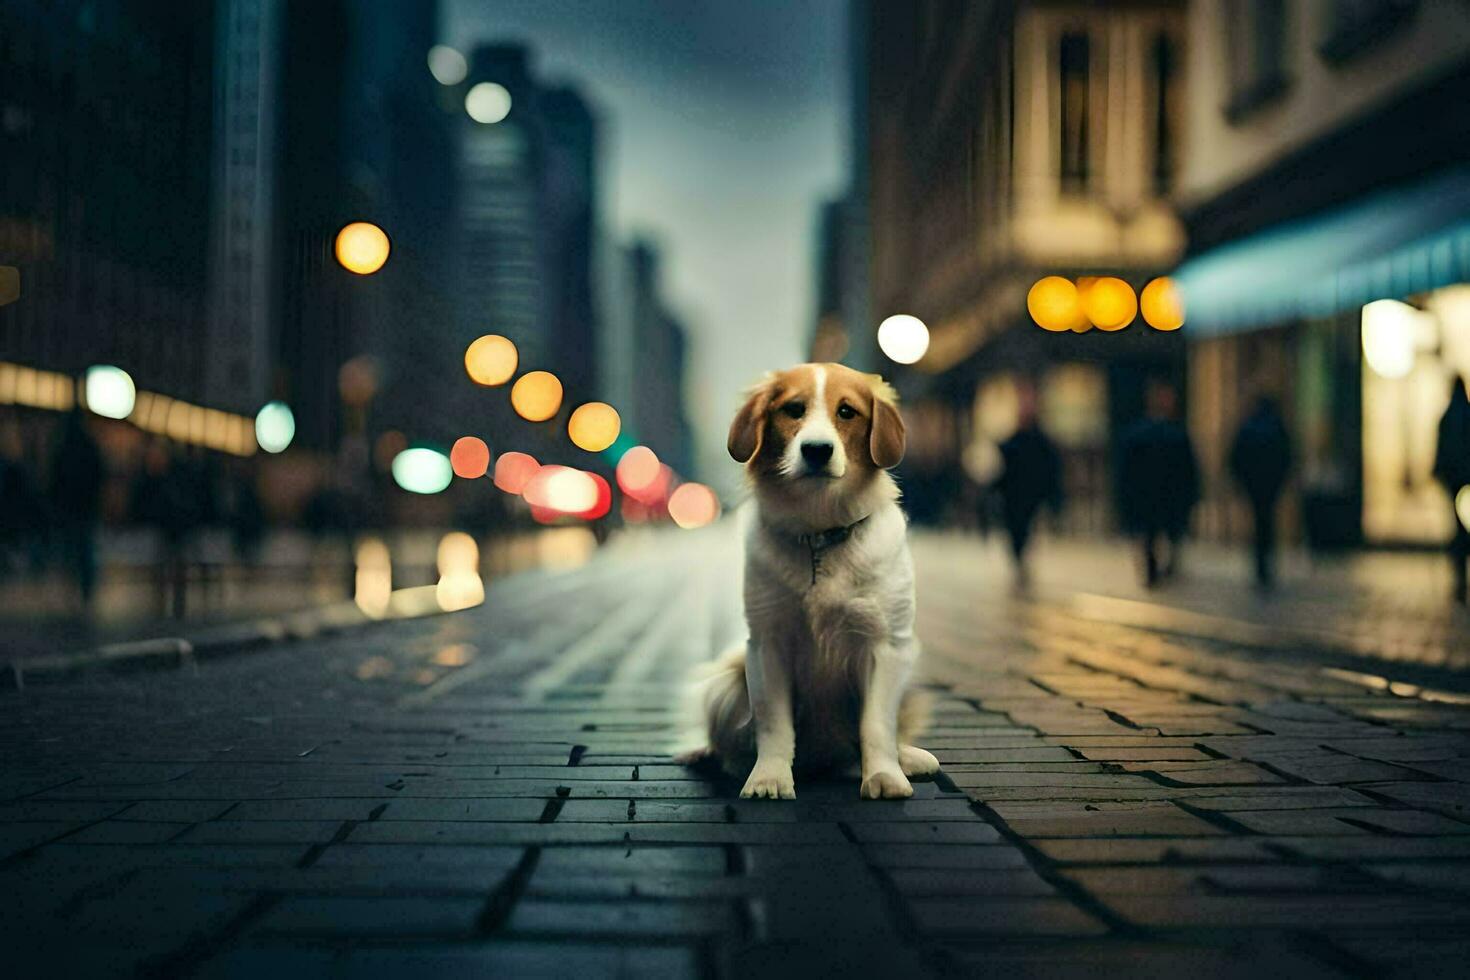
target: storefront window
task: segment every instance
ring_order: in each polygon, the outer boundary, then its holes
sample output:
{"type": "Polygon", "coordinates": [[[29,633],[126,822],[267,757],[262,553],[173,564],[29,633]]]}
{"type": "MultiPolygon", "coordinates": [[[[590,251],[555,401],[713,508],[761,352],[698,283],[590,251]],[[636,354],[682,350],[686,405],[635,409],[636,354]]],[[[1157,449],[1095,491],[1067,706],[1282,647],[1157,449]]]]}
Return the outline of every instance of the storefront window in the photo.
{"type": "Polygon", "coordinates": [[[1437,544],[1445,540],[1452,531],[1453,514],[1447,496],[1432,475],[1439,419],[1447,406],[1452,378],[1470,374],[1470,285],[1458,285],[1433,292],[1398,314],[1398,319],[1376,323],[1369,307],[1363,323],[1363,532],[1369,542],[1437,544]]]}

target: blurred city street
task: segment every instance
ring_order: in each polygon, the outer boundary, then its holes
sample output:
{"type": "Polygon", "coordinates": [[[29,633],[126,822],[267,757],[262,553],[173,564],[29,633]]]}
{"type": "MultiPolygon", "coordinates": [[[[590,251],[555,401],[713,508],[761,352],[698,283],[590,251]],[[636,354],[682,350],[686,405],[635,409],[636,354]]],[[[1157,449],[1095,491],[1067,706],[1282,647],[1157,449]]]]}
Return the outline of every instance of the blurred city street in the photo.
{"type": "Polygon", "coordinates": [[[149,975],[516,975],[741,976],[760,972],[1015,975],[1346,975],[1453,972],[1468,951],[1459,929],[1470,917],[1470,692],[1425,627],[1412,664],[1388,661],[1411,615],[1377,632],[1338,614],[1359,596],[1304,593],[1253,625],[1187,584],[1152,598],[1102,598],[1130,571],[1117,549],[1089,551],[1095,588],[1080,593],[1040,567],[1034,597],[1012,595],[999,551],[979,541],[921,535],[916,543],[925,682],[940,698],[923,743],[941,757],[945,770],[905,802],[859,801],[855,779],[799,783],[796,803],[737,800],[734,783],[670,763],[679,677],[740,634],[735,533],[725,521],[701,532],[629,535],[575,570],[530,572],[492,583],[481,607],[424,619],[376,624],[315,641],[279,643],[189,669],[62,682],[4,694],[0,882],[13,908],[0,926],[25,975],[139,972],[149,975]]]}

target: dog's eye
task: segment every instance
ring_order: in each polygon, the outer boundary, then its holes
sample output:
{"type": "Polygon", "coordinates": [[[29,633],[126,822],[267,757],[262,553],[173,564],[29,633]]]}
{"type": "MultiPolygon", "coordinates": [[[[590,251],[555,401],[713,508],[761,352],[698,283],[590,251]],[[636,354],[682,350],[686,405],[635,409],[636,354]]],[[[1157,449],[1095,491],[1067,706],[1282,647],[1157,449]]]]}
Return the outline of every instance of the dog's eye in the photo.
{"type": "Polygon", "coordinates": [[[803,417],[805,413],[805,407],[803,403],[799,401],[790,401],[781,406],[781,411],[790,418],[795,419],[799,419],[803,417]]]}
{"type": "Polygon", "coordinates": [[[845,402],[839,405],[836,413],[838,418],[844,420],[849,420],[857,417],[857,411],[845,402]]]}

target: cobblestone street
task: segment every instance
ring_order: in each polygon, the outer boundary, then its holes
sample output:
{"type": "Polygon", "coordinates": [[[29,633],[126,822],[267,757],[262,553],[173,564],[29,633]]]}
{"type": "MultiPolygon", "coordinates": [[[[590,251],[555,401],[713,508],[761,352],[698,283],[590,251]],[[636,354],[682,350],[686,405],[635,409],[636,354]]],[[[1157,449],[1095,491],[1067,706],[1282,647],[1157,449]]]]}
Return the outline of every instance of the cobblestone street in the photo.
{"type": "Polygon", "coordinates": [[[939,695],[933,726],[923,742],[945,765],[906,802],[860,802],[856,780],[798,784],[796,802],[740,801],[737,785],[670,764],[678,682],[686,669],[743,634],[735,584],[738,552],[725,526],[701,532],[617,542],[575,572],[533,572],[492,585],[481,608],[424,620],[389,623],[204,663],[195,670],[103,677],[0,693],[0,888],[10,901],[0,929],[20,976],[703,976],[1335,976],[1459,974],[1470,951],[1470,696],[1452,666],[1470,643],[1453,617],[1415,636],[1419,656],[1373,660],[1399,633],[1334,616],[1329,595],[1311,599],[1320,623],[1268,619],[1238,638],[1226,607],[1074,593],[1054,579],[1029,600],[1013,597],[997,557],[974,540],[922,538],[916,543],[925,680],[939,695]]]}

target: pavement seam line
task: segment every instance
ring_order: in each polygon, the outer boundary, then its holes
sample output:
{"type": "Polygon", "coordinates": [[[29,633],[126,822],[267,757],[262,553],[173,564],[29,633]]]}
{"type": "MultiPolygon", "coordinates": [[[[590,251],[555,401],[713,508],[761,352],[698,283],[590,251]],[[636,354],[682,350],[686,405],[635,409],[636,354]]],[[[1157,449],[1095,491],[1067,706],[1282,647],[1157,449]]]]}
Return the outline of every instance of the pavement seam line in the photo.
{"type": "Polygon", "coordinates": [[[485,936],[492,935],[507,922],[514,908],[526,889],[540,859],[542,848],[537,844],[527,849],[513,870],[489,896],[476,919],[475,930],[478,935],[485,936]]]}

